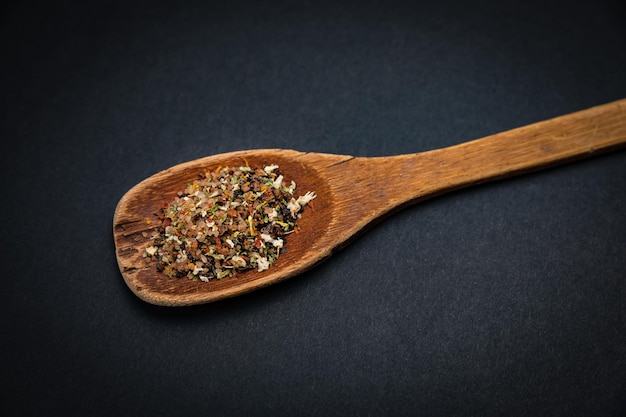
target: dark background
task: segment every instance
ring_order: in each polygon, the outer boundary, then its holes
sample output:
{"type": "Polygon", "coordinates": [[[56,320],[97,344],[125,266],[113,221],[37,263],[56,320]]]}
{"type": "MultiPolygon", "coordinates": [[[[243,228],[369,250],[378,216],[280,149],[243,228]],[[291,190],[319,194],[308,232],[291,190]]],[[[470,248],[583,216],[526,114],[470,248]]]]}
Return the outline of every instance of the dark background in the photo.
{"type": "Polygon", "coordinates": [[[616,1],[441,1],[433,2],[63,2],[16,2],[1,11],[2,232],[1,405],[16,415],[243,415],[612,416],[626,415],[626,153],[622,151],[543,172],[456,192],[409,208],[384,221],[316,269],[261,291],[208,305],[185,308],[155,307],[137,299],[125,285],[117,267],[112,237],[112,218],[117,202],[130,187],[159,170],[198,157],[235,150],[273,147],[364,156],[396,155],[439,148],[626,97],[626,12],[616,1]]]}

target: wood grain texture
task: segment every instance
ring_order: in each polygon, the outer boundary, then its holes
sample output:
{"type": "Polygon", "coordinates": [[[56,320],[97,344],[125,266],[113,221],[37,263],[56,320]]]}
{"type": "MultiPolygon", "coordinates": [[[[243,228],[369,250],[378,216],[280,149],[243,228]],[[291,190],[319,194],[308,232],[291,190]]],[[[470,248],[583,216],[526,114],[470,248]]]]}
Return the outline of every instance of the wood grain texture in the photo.
{"type": "Polygon", "coordinates": [[[313,267],[327,258],[376,221],[403,207],[446,192],[476,184],[533,171],[614,150],[626,146],[626,99],[446,148],[409,155],[369,158],[275,149],[249,150],[211,156],[184,163],[158,173],[136,185],[123,196],[115,210],[113,230],[117,258],[121,273],[129,288],[140,298],[150,303],[168,306],[181,306],[206,303],[248,292],[293,276],[313,267]],[[157,216],[163,203],[168,201],[190,181],[195,180],[199,174],[223,166],[238,166],[247,163],[251,165],[279,164],[287,182],[295,180],[298,196],[312,190],[318,195],[313,210],[307,207],[300,221],[301,231],[288,236],[285,245],[286,251],[269,269],[260,273],[254,270],[238,274],[234,277],[208,282],[171,278],[156,271],[153,260],[143,257],[144,250],[151,245],[150,237],[157,225],[157,216]]]}

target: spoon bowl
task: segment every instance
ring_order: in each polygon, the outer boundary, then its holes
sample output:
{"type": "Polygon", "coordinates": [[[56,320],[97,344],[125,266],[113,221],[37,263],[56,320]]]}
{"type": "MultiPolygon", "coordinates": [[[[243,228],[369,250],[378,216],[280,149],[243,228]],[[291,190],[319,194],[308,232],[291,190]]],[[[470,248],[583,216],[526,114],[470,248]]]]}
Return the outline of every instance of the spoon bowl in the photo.
{"type": "Polygon", "coordinates": [[[115,212],[114,231],[118,262],[124,279],[134,293],[144,300],[155,304],[172,306],[204,303],[250,291],[292,276],[309,268],[331,255],[333,248],[318,244],[329,233],[328,226],[335,215],[333,208],[333,195],[327,182],[314,165],[300,160],[308,154],[288,150],[264,149],[228,153],[211,156],[178,165],[154,175],[135,186],[121,199],[115,212]],[[239,272],[233,277],[205,282],[186,279],[170,278],[156,270],[153,259],[142,256],[148,246],[153,245],[151,237],[159,226],[156,214],[160,213],[163,203],[171,200],[188,183],[198,179],[199,174],[224,166],[241,166],[247,163],[251,166],[277,164],[285,175],[286,184],[293,180],[297,185],[296,192],[302,194],[308,190],[315,191],[318,196],[313,209],[307,207],[298,223],[300,228],[298,233],[292,233],[285,238],[285,250],[268,270],[260,272],[253,270],[239,272]]]}
{"type": "Polygon", "coordinates": [[[118,265],[125,282],[138,297],[152,304],[168,306],[183,306],[206,303],[248,292],[294,276],[319,264],[377,221],[406,206],[446,192],[480,183],[530,172],[620,148],[626,145],[626,99],[625,99],[450,147],[415,154],[370,158],[276,149],[263,149],[240,151],[210,156],[180,164],[151,176],[130,189],[120,200],[114,213],[113,230],[118,265]],[[144,256],[146,248],[152,245],[152,237],[158,226],[158,215],[164,203],[170,201],[189,182],[196,180],[201,173],[215,170],[221,166],[241,166],[247,164],[251,166],[279,165],[287,183],[293,180],[297,183],[296,194],[312,191],[318,194],[313,206],[307,207],[298,223],[301,230],[286,237],[285,250],[268,270],[260,272],[252,270],[236,274],[232,277],[206,282],[170,277],[156,270],[154,259],[144,256]]]}

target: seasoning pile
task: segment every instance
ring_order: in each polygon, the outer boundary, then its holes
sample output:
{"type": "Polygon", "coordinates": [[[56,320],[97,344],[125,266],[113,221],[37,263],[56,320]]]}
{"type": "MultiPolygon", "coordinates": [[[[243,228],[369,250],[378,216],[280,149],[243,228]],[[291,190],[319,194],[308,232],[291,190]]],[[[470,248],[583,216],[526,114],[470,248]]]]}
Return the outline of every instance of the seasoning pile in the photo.
{"type": "Polygon", "coordinates": [[[284,250],[285,236],[298,230],[297,222],[306,205],[313,207],[312,200],[317,196],[311,191],[302,196],[294,197],[296,185],[292,180],[287,186],[277,164],[262,167],[250,167],[246,165],[234,168],[220,167],[215,172],[206,172],[196,181],[187,184],[174,200],[164,204],[160,217],[161,222],[153,238],[153,246],[148,247],[143,255],[156,259],[156,268],[171,277],[186,277],[193,280],[208,281],[232,276],[235,272],[256,269],[260,272],[269,268],[284,250]]]}

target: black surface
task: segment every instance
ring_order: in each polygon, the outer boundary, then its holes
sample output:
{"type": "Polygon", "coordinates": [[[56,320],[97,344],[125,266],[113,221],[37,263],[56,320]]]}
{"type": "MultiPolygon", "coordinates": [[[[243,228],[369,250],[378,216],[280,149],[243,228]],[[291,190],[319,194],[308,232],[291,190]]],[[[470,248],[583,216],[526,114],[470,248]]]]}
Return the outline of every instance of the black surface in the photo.
{"type": "Polygon", "coordinates": [[[626,13],[617,1],[555,2],[550,1],[500,2],[304,2],[258,3],[233,1],[216,3],[58,2],[5,5],[1,16],[3,53],[0,71],[2,106],[2,229],[3,249],[1,387],[2,408],[14,415],[241,415],[622,416],[626,414],[626,157],[623,151],[555,169],[450,194],[407,209],[380,224],[318,268],[290,280],[252,294],[204,306],[177,309],[156,307],[138,300],[124,284],[116,264],[112,238],[112,216],[118,200],[132,185],[162,169],[198,157],[234,150],[274,147],[365,156],[411,153],[446,146],[626,97],[626,13]]]}

